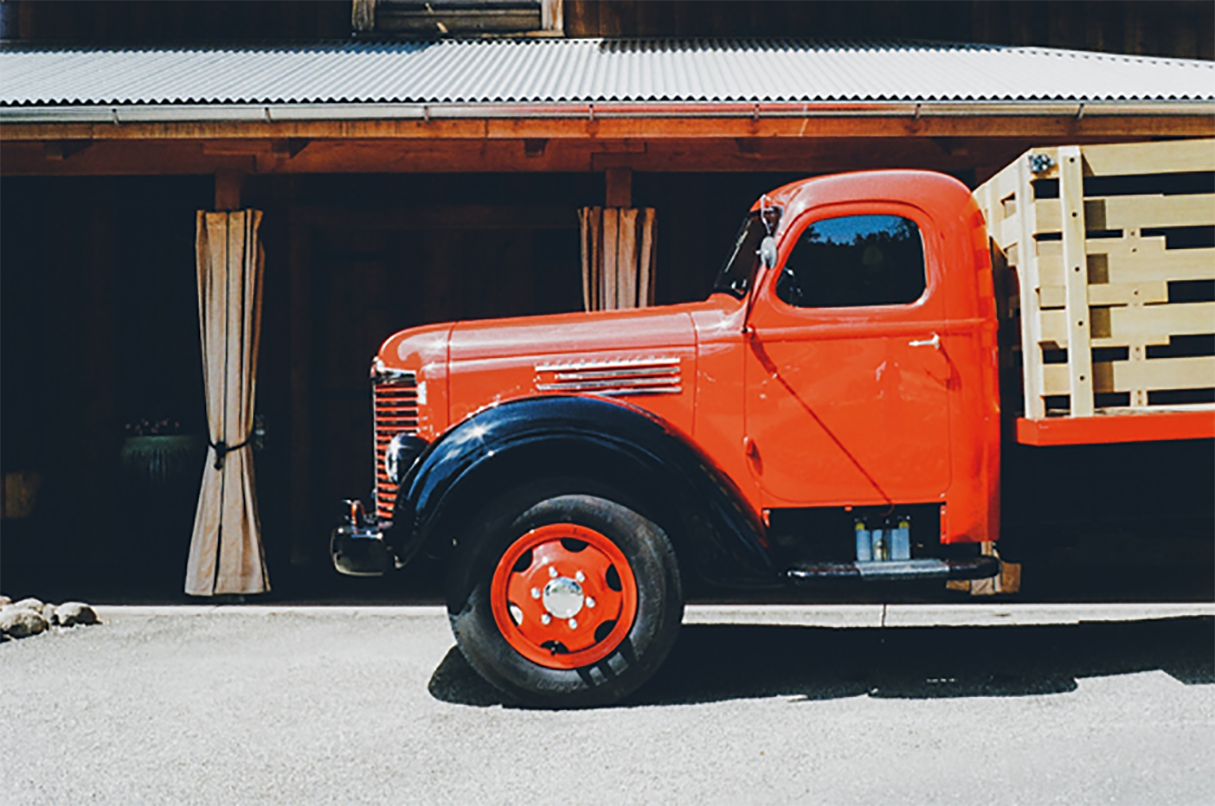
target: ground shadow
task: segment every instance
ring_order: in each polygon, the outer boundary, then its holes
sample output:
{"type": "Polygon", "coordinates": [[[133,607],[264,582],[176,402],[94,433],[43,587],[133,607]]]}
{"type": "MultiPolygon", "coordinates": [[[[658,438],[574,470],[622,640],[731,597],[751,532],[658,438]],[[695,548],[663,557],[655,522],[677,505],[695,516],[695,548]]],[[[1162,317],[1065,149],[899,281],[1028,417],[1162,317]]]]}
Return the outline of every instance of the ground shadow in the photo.
{"type": "MultiPolygon", "coordinates": [[[[820,700],[864,695],[891,698],[1008,697],[1063,693],[1075,690],[1079,678],[1162,670],[1185,684],[1215,684],[1215,618],[1191,617],[1147,621],[1039,626],[894,628],[890,629],[731,625],[685,625],[671,656],[657,676],[625,705],[687,704],[773,696],[820,700]]],[[[454,647],[435,670],[428,687],[433,697],[446,702],[478,706],[508,704],[503,695],[482,680],[454,647]]]]}

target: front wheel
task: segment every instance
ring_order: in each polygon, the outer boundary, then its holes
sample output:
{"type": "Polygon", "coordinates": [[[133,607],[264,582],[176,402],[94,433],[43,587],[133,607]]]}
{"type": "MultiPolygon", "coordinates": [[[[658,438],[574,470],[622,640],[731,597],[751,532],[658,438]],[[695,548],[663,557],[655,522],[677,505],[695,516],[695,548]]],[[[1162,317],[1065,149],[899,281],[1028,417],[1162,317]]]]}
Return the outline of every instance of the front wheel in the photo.
{"type": "Polygon", "coordinates": [[[483,678],[524,703],[544,707],[582,707],[607,704],[627,696],[651,677],[669,653],[682,619],[683,603],[678,567],[669,539],[658,525],[621,503],[592,495],[559,495],[551,497],[508,497],[476,531],[461,538],[448,605],[452,627],[462,654],[483,678]]]}

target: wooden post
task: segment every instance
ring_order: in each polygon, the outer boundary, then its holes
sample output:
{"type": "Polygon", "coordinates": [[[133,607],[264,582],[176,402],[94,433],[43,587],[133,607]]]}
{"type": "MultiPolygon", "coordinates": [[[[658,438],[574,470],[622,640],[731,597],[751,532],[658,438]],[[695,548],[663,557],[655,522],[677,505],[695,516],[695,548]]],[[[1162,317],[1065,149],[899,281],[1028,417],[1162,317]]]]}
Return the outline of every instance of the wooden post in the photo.
{"type": "MultiPolygon", "coordinates": [[[[556,33],[560,33],[564,30],[563,17],[563,0],[541,0],[541,10],[542,30],[556,33]]],[[[356,5],[360,1],[356,0],[356,5]]]]}
{"type": "Polygon", "coordinates": [[[360,33],[370,33],[375,31],[375,0],[353,0],[351,24],[354,31],[360,33]]]}
{"type": "Polygon", "coordinates": [[[1060,204],[1062,219],[1062,243],[1065,277],[1065,308],[1068,321],[1067,344],[1069,374],[1070,416],[1092,416],[1094,412],[1086,247],[1086,232],[1081,151],[1077,145],[1058,148],[1060,204]]]}
{"type": "Polygon", "coordinates": [[[606,195],[605,206],[626,208],[632,206],[631,190],[632,172],[631,168],[608,168],[605,172],[606,195]]]}
{"type": "Polygon", "coordinates": [[[215,211],[235,211],[241,209],[241,194],[244,177],[242,173],[230,171],[223,171],[215,173],[215,211]]]}
{"type": "Polygon", "coordinates": [[[1017,267],[1020,306],[1025,416],[1031,419],[1042,419],[1046,414],[1043,394],[1043,364],[1041,348],[1041,321],[1039,297],[1040,285],[1036,237],[1036,208],[1032,189],[1029,156],[1024,154],[1018,161],[1018,179],[1014,200],[1020,226],[1017,248],[1017,267]]]}

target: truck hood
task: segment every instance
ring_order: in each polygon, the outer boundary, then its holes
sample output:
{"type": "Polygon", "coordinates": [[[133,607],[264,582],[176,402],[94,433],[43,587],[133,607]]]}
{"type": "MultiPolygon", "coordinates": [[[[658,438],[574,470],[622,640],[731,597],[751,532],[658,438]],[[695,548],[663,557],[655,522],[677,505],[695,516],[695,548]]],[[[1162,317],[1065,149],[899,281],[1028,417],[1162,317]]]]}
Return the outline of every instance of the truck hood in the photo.
{"type": "Polygon", "coordinates": [[[451,332],[449,343],[448,380],[450,421],[456,423],[485,407],[510,400],[549,394],[591,394],[639,404],[678,428],[691,429],[697,358],[697,339],[693,313],[705,303],[630,310],[456,323],[451,332]]]}
{"type": "Polygon", "coordinates": [[[451,331],[449,356],[452,363],[511,358],[577,360],[638,353],[656,349],[666,350],[695,347],[695,333],[691,313],[704,305],[700,303],[641,309],[460,322],[451,331]]]}

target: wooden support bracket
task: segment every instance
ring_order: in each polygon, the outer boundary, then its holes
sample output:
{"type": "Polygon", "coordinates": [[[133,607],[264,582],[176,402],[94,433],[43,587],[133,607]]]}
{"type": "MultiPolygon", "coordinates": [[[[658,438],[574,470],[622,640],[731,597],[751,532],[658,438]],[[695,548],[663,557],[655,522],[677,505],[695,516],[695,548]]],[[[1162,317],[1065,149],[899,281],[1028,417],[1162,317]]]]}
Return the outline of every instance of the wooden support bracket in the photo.
{"type": "Polygon", "coordinates": [[[311,140],[304,138],[289,138],[272,141],[271,152],[275,157],[291,160],[304,150],[310,144],[311,140]]]}

